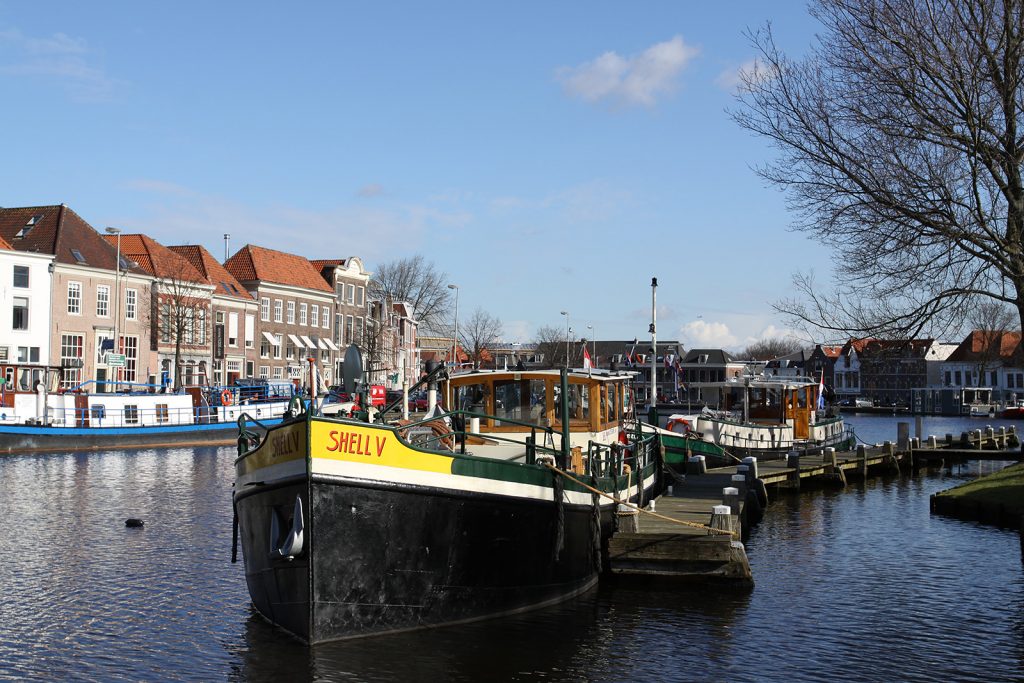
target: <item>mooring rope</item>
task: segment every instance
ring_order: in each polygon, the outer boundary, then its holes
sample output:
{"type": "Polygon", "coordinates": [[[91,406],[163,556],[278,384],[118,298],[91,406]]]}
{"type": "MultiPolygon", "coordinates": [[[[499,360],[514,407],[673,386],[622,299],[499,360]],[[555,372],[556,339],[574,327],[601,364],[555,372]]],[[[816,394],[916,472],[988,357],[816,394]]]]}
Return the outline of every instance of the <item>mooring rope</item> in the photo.
{"type": "Polygon", "coordinates": [[[564,471],[548,463],[543,463],[551,470],[590,491],[606,498],[618,504],[623,505],[639,512],[673,523],[693,528],[706,530],[713,534],[736,536],[737,532],[715,528],[707,525],[685,521],[666,516],[652,511],[640,508],[627,501],[621,500],[613,496],[588,485],[564,471]]]}

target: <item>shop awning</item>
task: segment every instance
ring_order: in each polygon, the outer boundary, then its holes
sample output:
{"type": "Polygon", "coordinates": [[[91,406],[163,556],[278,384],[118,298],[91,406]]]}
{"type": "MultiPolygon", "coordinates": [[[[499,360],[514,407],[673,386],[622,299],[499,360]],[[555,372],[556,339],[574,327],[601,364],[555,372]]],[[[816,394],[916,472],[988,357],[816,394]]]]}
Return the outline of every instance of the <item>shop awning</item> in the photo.
{"type": "Polygon", "coordinates": [[[331,339],[327,338],[321,338],[321,345],[326,344],[327,348],[333,351],[339,351],[340,349],[334,343],[331,339]]]}
{"type": "Polygon", "coordinates": [[[302,342],[297,336],[292,334],[287,334],[289,339],[296,347],[301,348],[305,348],[305,346],[302,342]]]}
{"type": "Polygon", "coordinates": [[[276,338],[273,334],[263,330],[262,334],[265,339],[272,345],[278,345],[278,342],[276,338]]]}
{"type": "Polygon", "coordinates": [[[307,348],[312,349],[316,349],[317,345],[306,335],[302,335],[301,338],[305,344],[307,348]]]}

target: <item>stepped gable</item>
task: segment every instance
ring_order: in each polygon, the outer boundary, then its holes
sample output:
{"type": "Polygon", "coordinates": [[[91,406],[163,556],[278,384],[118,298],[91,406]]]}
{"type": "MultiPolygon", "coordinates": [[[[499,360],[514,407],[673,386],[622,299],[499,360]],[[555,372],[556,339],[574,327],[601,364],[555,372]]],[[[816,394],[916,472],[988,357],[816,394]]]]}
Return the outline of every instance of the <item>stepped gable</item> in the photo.
{"type": "Polygon", "coordinates": [[[949,356],[946,360],[950,362],[971,362],[979,360],[991,360],[997,357],[1005,361],[1013,359],[1018,360],[1022,357],[1021,340],[1022,336],[1020,331],[1004,332],[973,330],[949,356]]]}
{"type": "Polygon", "coordinates": [[[82,265],[114,271],[116,264],[116,250],[89,224],[71,209],[63,205],[44,206],[8,208],[0,209],[0,235],[14,250],[50,254],[61,264],[82,265]]]}
{"type": "Polygon", "coordinates": [[[241,282],[257,281],[286,285],[325,292],[333,294],[334,290],[325,280],[319,271],[310,260],[300,256],[252,245],[246,245],[235,254],[224,264],[226,269],[241,282]]]}
{"type": "Polygon", "coordinates": [[[205,277],[206,281],[214,285],[216,295],[232,297],[248,300],[254,299],[251,295],[232,274],[203,247],[199,245],[177,245],[168,247],[172,251],[178,254],[187,260],[205,277]]]}
{"type": "MultiPolygon", "coordinates": [[[[135,261],[142,270],[159,278],[207,284],[206,278],[188,260],[146,235],[142,234],[122,234],[120,236],[120,249],[123,257],[135,261]]],[[[106,242],[116,248],[117,235],[105,235],[106,242]]]]}

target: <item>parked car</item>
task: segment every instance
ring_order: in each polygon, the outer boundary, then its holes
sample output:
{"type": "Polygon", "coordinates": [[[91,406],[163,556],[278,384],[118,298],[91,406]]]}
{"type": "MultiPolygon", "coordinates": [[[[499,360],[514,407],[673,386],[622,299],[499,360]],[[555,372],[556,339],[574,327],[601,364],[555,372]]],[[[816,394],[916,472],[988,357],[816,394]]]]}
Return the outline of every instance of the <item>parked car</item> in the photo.
{"type": "Polygon", "coordinates": [[[409,396],[409,410],[415,412],[423,412],[427,410],[428,404],[428,399],[426,394],[422,392],[419,392],[409,396]]]}

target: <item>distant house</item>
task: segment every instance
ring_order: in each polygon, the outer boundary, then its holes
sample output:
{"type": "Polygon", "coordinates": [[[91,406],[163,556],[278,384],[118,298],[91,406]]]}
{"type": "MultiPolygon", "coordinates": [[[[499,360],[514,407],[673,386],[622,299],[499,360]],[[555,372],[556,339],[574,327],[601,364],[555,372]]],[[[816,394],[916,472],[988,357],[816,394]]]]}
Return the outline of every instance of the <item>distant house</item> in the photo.
{"type": "MultiPolygon", "coordinates": [[[[850,354],[848,358],[855,356],[859,365],[856,372],[860,388],[859,394],[882,405],[910,405],[912,389],[923,386],[927,380],[927,359],[929,350],[936,340],[930,339],[896,340],[863,339],[852,340],[845,345],[841,356],[846,356],[848,348],[850,354]]],[[[856,391],[843,392],[837,383],[837,396],[856,395],[856,391]]],[[[837,379],[841,367],[837,361],[837,379]]],[[[853,372],[844,368],[848,376],[853,372]]]]}
{"type": "MultiPolygon", "coordinates": [[[[87,222],[65,204],[0,209],[0,236],[17,252],[36,254],[52,260],[53,272],[35,267],[29,275],[30,283],[46,275],[51,281],[52,304],[30,296],[29,321],[39,316],[41,306],[49,307],[50,326],[47,335],[36,335],[33,344],[13,344],[15,354],[22,353],[18,347],[25,346],[29,359],[38,354],[39,361],[62,367],[61,388],[70,389],[90,381],[100,382],[98,390],[113,389],[106,382],[117,376],[124,381],[143,382],[155,378],[154,356],[150,351],[150,331],[148,315],[152,278],[123,256],[118,265],[116,246],[110,244],[87,222]],[[113,357],[124,354],[124,365],[111,365],[113,357]],[[32,349],[48,338],[49,349],[32,349]]],[[[26,297],[18,295],[21,304],[26,297]]]]}
{"type": "Polygon", "coordinates": [[[951,387],[987,387],[993,389],[993,399],[1000,401],[1012,400],[1016,394],[1024,397],[1024,351],[1021,344],[1021,332],[988,332],[974,329],[954,350],[941,365],[942,386],[951,387]]]}
{"type": "MultiPolygon", "coordinates": [[[[45,365],[49,364],[51,282],[50,269],[54,260],[53,255],[17,251],[0,236],[0,310],[5,311],[0,318],[0,365],[13,364],[45,365]]],[[[4,379],[13,384],[17,382],[22,390],[30,390],[33,385],[33,373],[22,369],[16,374],[10,366],[3,374],[4,379]]]]}
{"type": "Polygon", "coordinates": [[[699,403],[717,400],[718,391],[708,392],[709,384],[724,382],[733,377],[739,377],[748,371],[748,364],[735,359],[731,354],[721,349],[690,349],[682,359],[679,365],[680,380],[682,388],[681,401],[699,403]]]}

